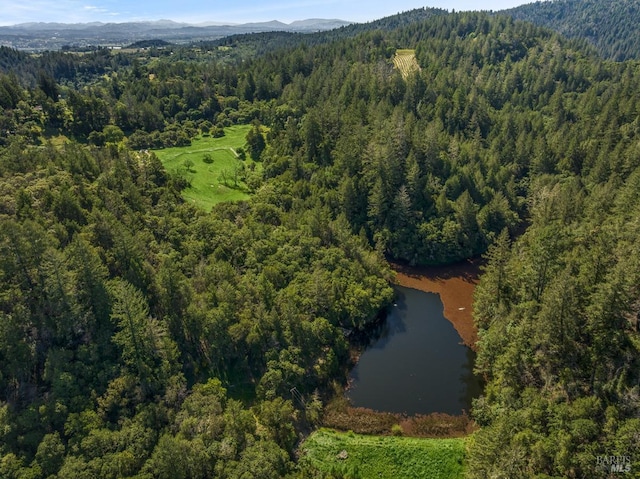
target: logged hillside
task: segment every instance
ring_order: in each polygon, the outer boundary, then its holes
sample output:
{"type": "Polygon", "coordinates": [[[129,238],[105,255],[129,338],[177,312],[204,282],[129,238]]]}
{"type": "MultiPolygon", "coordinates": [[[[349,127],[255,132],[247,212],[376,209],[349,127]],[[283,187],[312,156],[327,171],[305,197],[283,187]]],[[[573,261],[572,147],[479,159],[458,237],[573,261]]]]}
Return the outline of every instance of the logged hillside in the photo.
{"type": "MultiPolygon", "coordinates": [[[[639,471],[640,343],[638,332],[638,183],[640,176],[640,71],[634,62],[608,62],[551,31],[505,17],[466,13],[436,16],[396,28],[373,30],[319,44],[275,49],[250,60],[220,59],[203,47],[113,55],[102,50],[81,57],[59,53],[26,60],[24,70],[0,76],[0,477],[174,478],[336,478],[341,474],[295,463],[297,439],[322,421],[323,402],[347,375],[351,332],[365,330],[392,299],[391,275],[384,257],[415,264],[444,264],[485,253],[489,261],[476,298],[476,320],[480,329],[478,368],[488,379],[486,394],[475,403],[473,415],[481,429],[470,438],[466,469],[470,477],[608,477],[596,458],[615,455],[633,458],[633,471],[639,471]],[[181,198],[190,176],[165,170],[152,150],[221,135],[231,125],[249,125],[244,151],[259,165],[247,181],[249,200],[215,205],[210,213],[196,209],[181,198]],[[397,50],[413,50],[418,67],[404,77],[392,63],[397,50]]],[[[0,50],[5,62],[19,62],[20,54],[0,50]]]]}
{"type": "Polygon", "coordinates": [[[605,2],[594,0],[552,0],[527,4],[512,9],[504,10],[497,13],[510,15],[515,19],[527,21],[550,28],[568,37],[584,39],[594,46],[604,58],[620,61],[640,58],[640,2],[636,0],[613,0],[605,2]]]}

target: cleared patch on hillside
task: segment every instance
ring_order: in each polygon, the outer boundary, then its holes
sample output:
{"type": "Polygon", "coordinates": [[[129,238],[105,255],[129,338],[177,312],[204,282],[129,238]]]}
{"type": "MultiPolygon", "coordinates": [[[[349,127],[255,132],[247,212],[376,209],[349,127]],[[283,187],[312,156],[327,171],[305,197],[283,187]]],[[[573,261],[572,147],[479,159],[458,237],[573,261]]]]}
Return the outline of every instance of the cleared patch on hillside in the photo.
{"type": "Polygon", "coordinates": [[[420,70],[420,66],[417,62],[415,55],[415,50],[409,49],[398,49],[395,54],[393,59],[394,65],[400,72],[403,78],[406,79],[410,74],[420,70]]]}

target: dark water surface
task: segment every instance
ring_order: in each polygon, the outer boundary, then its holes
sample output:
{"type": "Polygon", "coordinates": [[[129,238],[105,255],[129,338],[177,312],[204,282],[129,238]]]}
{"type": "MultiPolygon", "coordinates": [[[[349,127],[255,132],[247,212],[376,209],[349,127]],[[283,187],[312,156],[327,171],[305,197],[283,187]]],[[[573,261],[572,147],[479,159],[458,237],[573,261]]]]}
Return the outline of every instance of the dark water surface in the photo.
{"type": "Polygon", "coordinates": [[[450,323],[443,315],[443,306],[438,295],[398,286],[396,290],[397,295],[396,304],[392,307],[379,337],[363,352],[356,367],[351,372],[351,387],[346,393],[354,406],[370,408],[381,411],[412,414],[425,414],[436,412],[455,414],[470,410],[472,399],[481,393],[481,382],[472,372],[476,353],[461,343],[461,338],[450,323]]]}

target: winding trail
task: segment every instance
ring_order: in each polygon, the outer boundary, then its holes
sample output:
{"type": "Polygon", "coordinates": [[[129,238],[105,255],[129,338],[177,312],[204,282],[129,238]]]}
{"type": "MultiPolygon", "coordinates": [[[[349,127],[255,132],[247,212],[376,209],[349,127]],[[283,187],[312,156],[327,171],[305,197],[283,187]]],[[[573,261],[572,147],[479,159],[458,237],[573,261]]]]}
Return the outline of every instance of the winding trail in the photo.
{"type": "Polygon", "coordinates": [[[213,147],[215,148],[207,147],[209,148],[196,149],[192,150],[182,151],[170,157],[171,159],[175,159],[180,157],[184,155],[190,155],[200,153],[210,153],[214,151],[229,151],[236,157],[234,158],[239,158],[239,155],[236,150],[232,147],[213,147]]]}

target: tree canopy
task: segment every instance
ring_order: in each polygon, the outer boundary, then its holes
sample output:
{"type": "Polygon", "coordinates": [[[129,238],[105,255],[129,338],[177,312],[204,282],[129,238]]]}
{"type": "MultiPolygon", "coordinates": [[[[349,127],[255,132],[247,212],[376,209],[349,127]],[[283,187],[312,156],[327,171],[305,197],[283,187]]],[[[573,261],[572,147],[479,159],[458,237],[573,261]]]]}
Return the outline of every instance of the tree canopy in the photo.
{"type": "Polygon", "coordinates": [[[593,0],[556,0],[552,1],[537,1],[498,13],[507,14],[516,19],[527,21],[553,29],[568,37],[582,39],[592,44],[603,57],[617,61],[623,61],[629,59],[637,59],[640,55],[639,25],[640,17],[640,3],[636,0],[615,0],[604,3],[593,0]]]}
{"type": "Polygon", "coordinates": [[[640,458],[637,439],[639,413],[638,259],[640,73],[637,63],[604,61],[583,45],[531,24],[482,13],[437,14],[423,9],[374,27],[325,34],[321,41],[283,42],[279,34],[253,59],[256,37],[236,37],[220,50],[207,45],[154,47],[145,52],[51,53],[37,58],[0,48],[0,235],[0,477],[190,477],[319,477],[296,466],[294,450],[299,436],[321,420],[322,402],[345,377],[350,360],[351,333],[366,330],[392,300],[392,273],[385,258],[413,264],[445,264],[485,253],[487,264],[474,301],[479,336],[477,368],[487,379],[486,393],[475,403],[473,415],[481,429],[472,437],[468,458],[471,477],[607,477],[595,458],[606,454],[640,458]],[[187,144],[198,135],[253,122],[244,150],[263,165],[253,180],[250,200],[216,205],[210,213],[198,210],[180,197],[189,179],[164,170],[153,149],[187,144]],[[414,50],[418,67],[404,78],[392,62],[397,49],[414,50]]]}

